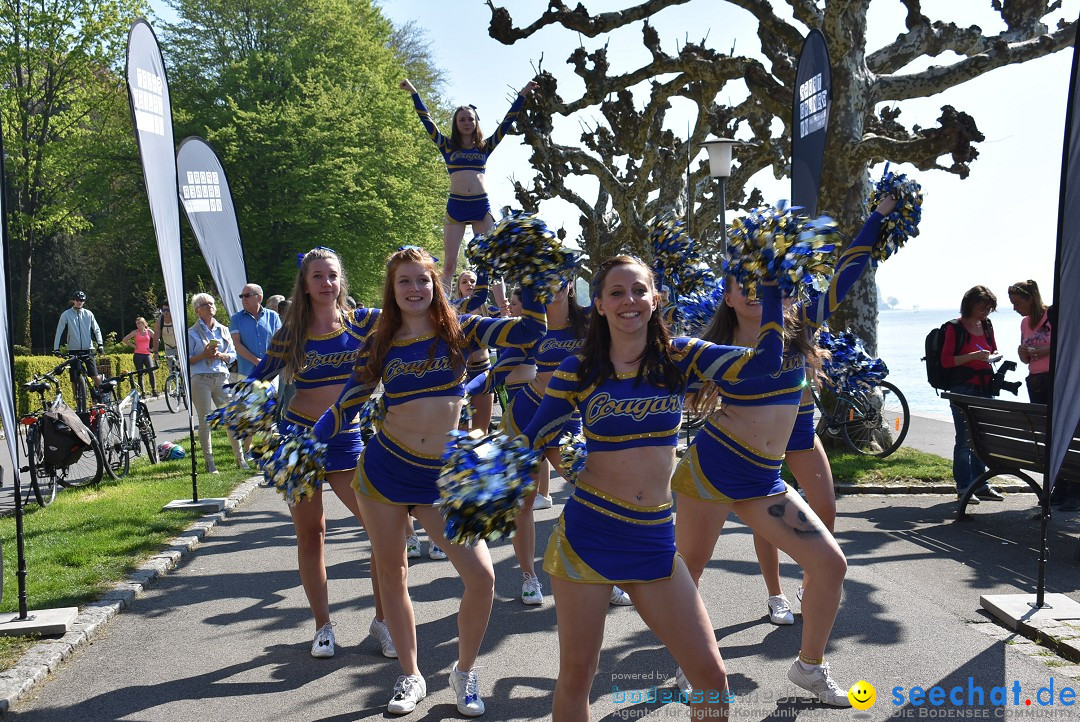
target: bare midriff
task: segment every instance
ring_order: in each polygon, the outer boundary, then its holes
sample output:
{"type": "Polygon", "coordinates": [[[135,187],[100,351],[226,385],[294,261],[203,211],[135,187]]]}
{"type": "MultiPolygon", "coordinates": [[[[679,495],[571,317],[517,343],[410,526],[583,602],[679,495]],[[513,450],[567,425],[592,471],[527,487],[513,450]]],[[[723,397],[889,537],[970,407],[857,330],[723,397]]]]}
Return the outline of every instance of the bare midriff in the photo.
{"type": "Polygon", "coordinates": [[[593,451],[588,454],[585,467],[579,477],[583,483],[631,505],[648,506],[658,506],[671,501],[670,481],[675,465],[675,446],[643,446],[634,448],[611,451],[593,451]]]}
{"type": "Polygon", "coordinates": [[[463,169],[450,174],[450,193],[460,195],[478,195],[486,193],[485,178],[485,173],[475,170],[463,169]]]}
{"type": "Polygon", "coordinates": [[[798,405],[763,405],[747,406],[723,405],[708,418],[710,422],[728,434],[738,439],[764,456],[781,456],[785,453],[798,411],[798,405]]]}
{"type": "Polygon", "coordinates": [[[389,407],[382,423],[383,430],[407,448],[420,455],[433,456],[442,455],[446,449],[449,430],[457,428],[463,401],[460,396],[436,396],[419,398],[389,407]]]}

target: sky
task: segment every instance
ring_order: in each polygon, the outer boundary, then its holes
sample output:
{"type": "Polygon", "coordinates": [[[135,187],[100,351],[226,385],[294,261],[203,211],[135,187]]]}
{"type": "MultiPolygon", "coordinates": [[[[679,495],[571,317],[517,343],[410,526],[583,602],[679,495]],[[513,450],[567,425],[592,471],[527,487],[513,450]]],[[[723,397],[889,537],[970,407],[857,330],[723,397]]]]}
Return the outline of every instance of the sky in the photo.
{"type": "MultiPolygon", "coordinates": [[[[1020,279],[1036,279],[1047,300],[1051,299],[1063,138],[1072,50],[1066,50],[1045,58],[1002,68],[935,96],[900,103],[900,122],[934,128],[941,106],[948,104],[971,115],[985,137],[967,180],[942,171],[921,171],[911,166],[893,166],[921,182],[925,195],[921,233],[878,270],[877,278],[882,297],[897,297],[900,307],[957,308],[965,290],[980,283],[997,292],[1000,306],[1008,308],[1007,287],[1020,279]]],[[[575,98],[583,87],[566,60],[579,43],[590,52],[603,45],[608,38],[591,39],[552,25],[509,47],[492,39],[486,32],[491,14],[484,0],[381,0],[382,11],[397,25],[413,21],[424,30],[435,63],[444,70],[447,83],[442,90],[449,103],[476,105],[484,132],[490,132],[508,109],[511,97],[542,67],[556,76],[563,99],[575,98]]],[[[760,56],[755,20],[745,10],[713,0],[694,0],[684,5],[666,9],[652,18],[666,52],[673,55],[686,39],[726,52],[760,56]]],[[[512,179],[530,184],[529,150],[517,136],[506,138],[488,164],[487,185],[493,208],[514,204],[512,179]]],[[[976,24],[992,35],[1005,28],[987,0],[922,0],[922,12],[931,18],[964,26],[976,24]]],[[[873,0],[868,15],[869,49],[877,49],[904,31],[904,7],[899,0],[873,0]]],[[[641,22],[609,35],[608,53],[612,74],[630,70],[648,62],[641,41],[641,22]]],[[[541,204],[540,214],[551,227],[565,226],[573,238],[577,233],[578,210],[556,198],[541,204]]],[[[582,123],[595,123],[601,116],[595,108],[555,124],[555,141],[570,145],[580,137],[582,123]]],[[[508,8],[518,28],[533,22],[547,4],[536,0],[500,0],[494,4],[508,8]]],[[[789,181],[773,179],[770,171],[762,171],[750,183],[761,187],[768,203],[789,197],[789,181]]],[[[665,124],[684,138],[691,109],[676,98],[665,124]]],[[[592,14],[636,4],[640,0],[587,0],[583,2],[592,14]]],[[[1059,17],[1076,18],[1080,12],[1080,0],[1063,0],[1063,9],[1050,17],[1051,28],[1059,17]]],[[[957,58],[950,53],[910,65],[904,72],[919,71],[932,64],[948,64],[957,58]]],[[[729,84],[722,96],[724,102],[738,102],[746,92],[742,85],[729,84]]],[[[778,15],[790,18],[786,2],[772,0],[778,15]]],[[[151,1],[156,11],[172,15],[161,0],[151,1]]],[[[590,200],[592,192],[580,183],[575,188],[590,200]]],[[[881,177],[881,167],[872,170],[872,177],[881,177]]],[[[693,165],[706,158],[703,149],[693,165]]]]}

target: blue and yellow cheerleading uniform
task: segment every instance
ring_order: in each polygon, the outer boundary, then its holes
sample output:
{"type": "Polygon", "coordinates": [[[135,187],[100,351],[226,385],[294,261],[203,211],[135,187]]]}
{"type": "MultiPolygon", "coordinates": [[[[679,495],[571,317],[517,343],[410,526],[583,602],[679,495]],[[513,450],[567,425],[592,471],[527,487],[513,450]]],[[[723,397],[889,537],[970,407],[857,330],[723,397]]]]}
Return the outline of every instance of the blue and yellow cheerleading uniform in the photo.
{"type": "MultiPolygon", "coordinates": [[[[765,455],[719,427],[710,416],[677,466],[672,479],[673,492],[705,501],[727,503],[782,494],[788,489],[780,476],[784,456],[765,455]]],[[[787,446],[787,452],[809,450],[814,445],[813,404],[800,404],[806,386],[805,359],[801,353],[786,353],[780,371],[770,376],[762,376],[733,383],[724,380],[717,383],[722,403],[734,406],[766,406],[771,405],[800,406],[795,425],[787,446]]],[[[877,237],[883,216],[874,211],[857,238],[842,255],[828,291],[811,303],[801,303],[797,309],[805,328],[817,330],[837,307],[862,272],[870,256],[870,249],[877,237]]]]}
{"type": "MultiPolygon", "coordinates": [[[[358,493],[384,503],[406,505],[430,505],[439,499],[437,483],[442,466],[441,455],[424,455],[411,450],[380,428],[362,452],[353,485],[358,493]]],[[[394,341],[384,360],[381,380],[384,390],[383,399],[387,408],[425,397],[464,397],[466,370],[450,363],[447,343],[430,334],[416,338],[394,341]]],[[[465,314],[459,318],[466,341],[465,355],[480,348],[497,347],[527,347],[543,334],[546,327],[546,317],[542,305],[536,303],[531,292],[523,291],[523,313],[519,319],[497,319],[465,314]]],[[[370,394],[372,388],[360,381],[359,374],[367,359],[366,349],[358,357],[353,371],[340,398],[323,416],[315,426],[316,437],[321,438],[334,432],[343,419],[353,415],[370,394]]]]}
{"type": "Polygon", "coordinates": [[[529,385],[529,381],[510,383],[505,381],[517,367],[522,365],[535,366],[535,362],[531,357],[532,351],[537,347],[534,345],[526,349],[518,348],[507,348],[500,351],[494,364],[486,372],[470,379],[465,391],[471,396],[493,393],[496,387],[501,384],[505,385],[510,404],[521,389],[529,385]]]}
{"type": "MultiPolygon", "coordinates": [[[[556,329],[549,328],[544,336],[533,348],[530,354],[531,359],[536,366],[537,373],[554,373],[559,367],[563,360],[579,351],[584,343],[584,339],[576,335],[569,324],[556,329]]],[[[514,396],[503,417],[504,431],[512,436],[519,435],[534,417],[542,401],[531,384],[523,384],[514,396]]],[[[566,425],[563,432],[575,435],[581,431],[580,416],[576,415],[566,425]]],[[[550,448],[558,447],[560,438],[554,438],[546,445],[550,448]]]]}
{"type": "MultiPolygon", "coordinates": [[[[342,316],[342,325],[338,330],[325,335],[308,336],[304,343],[305,366],[294,374],[293,379],[297,390],[344,384],[349,379],[360,349],[381,313],[378,309],[359,308],[342,316]]],[[[327,442],[326,472],[330,473],[355,469],[363,446],[355,410],[340,426],[338,431],[327,442]]],[[[283,328],[272,337],[267,353],[248,377],[248,381],[271,379],[283,369],[291,342],[283,328]]],[[[311,429],[317,420],[290,407],[284,411],[279,427],[285,433],[291,425],[311,429]]]]}
{"type": "MultiPolygon", "coordinates": [[[[507,133],[524,105],[525,97],[517,95],[509,111],[494,133],[483,141],[483,149],[476,148],[464,149],[454,147],[450,140],[439,131],[431,119],[429,112],[417,93],[413,93],[412,97],[415,109],[422,123],[443,157],[449,174],[469,169],[484,174],[488,158],[507,133]]],[[[484,220],[490,213],[490,204],[486,193],[467,195],[450,193],[445,216],[453,223],[464,223],[484,220]]]]}
{"type": "MultiPolygon", "coordinates": [[[[545,572],[573,582],[615,584],[656,581],[674,574],[676,552],[671,502],[657,506],[640,506],[618,499],[579,480],[549,541],[544,560],[545,572]]],[[[577,378],[581,357],[569,355],[554,374],[535,417],[523,432],[532,448],[541,449],[561,434],[576,410],[581,414],[588,453],[646,446],[676,446],[686,388],[671,389],[657,386],[632,374],[617,374],[600,384],[593,383],[582,388],[577,378]]],[[[774,372],[780,363],[783,345],[781,306],[778,289],[771,287],[763,293],[768,299],[756,350],[718,345],[683,336],[672,340],[671,357],[687,379],[736,381],[774,372]]]]}
{"type": "MultiPolygon", "coordinates": [[[[461,314],[481,314],[493,318],[501,317],[501,313],[496,306],[487,304],[488,289],[489,285],[486,275],[479,273],[473,293],[469,297],[458,299],[452,303],[461,314]]],[[[491,367],[490,357],[486,353],[484,359],[475,361],[470,357],[466,363],[467,378],[469,382],[488,371],[491,367]]]]}

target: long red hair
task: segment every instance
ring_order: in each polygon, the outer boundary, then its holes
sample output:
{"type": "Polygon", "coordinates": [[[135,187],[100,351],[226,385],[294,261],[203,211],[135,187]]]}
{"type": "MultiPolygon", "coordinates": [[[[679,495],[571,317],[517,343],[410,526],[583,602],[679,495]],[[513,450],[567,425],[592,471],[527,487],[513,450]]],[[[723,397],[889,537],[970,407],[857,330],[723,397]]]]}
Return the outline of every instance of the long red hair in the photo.
{"type": "MultiPolygon", "coordinates": [[[[448,354],[453,367],[464,369],[466,341],[456,313],[444,292],[434,260],[431,255],[421,248],[409,246],[395,252],[388,258],[381,311],[376,327],[366,341],[363,355],[367,360],[361,371],[359,381],[372,384],[377,383],[381,377],[385,359],[402,324],[402,317],[394,292],[394,282],[397,268],[406,263],[416,263],[421,265],[432,281],[432,299],[429,311],[436,339],[444,341],[448,347],[448,354]]],[[[437,344],[432,344],[428,360],[433,361],[437,344]]]]}

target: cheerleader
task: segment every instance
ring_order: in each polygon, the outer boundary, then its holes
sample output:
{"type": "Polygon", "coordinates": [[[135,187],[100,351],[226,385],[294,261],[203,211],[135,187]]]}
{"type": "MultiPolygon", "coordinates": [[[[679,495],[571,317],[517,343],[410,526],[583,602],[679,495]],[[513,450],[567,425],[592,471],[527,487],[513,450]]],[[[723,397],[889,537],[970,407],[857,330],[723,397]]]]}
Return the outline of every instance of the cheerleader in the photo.
{"type": "MultiPolygon", "coordinates": [[[[822,325],[864,269],[884,218],[895,206],[895,200],[887,197],[869,217],[858,237],[842,255],[829,290],[814,303],[789,307],[784,362],[780,373],[734,384],[726,380],[691,396],[691,405],[704,414],[713,409],[718,396],[722,403],[695,438],[675,471],[671,487],[678,497],[677,546],[697,584],[730,510],[753,530],[761,568],[769,590],[769,619],[794,619],[779,586],[777,547],[787,553],[805,570],[802,647],[788,674],[793,683],[813,692],[826,705],[849,706],[847,691],[833,680],[823,656],[839,605],[847,563],[830,530],[835,511],[831,472],[819,441],[813,440],[812,401],[806,405],[806,360],[817,365],[817,350],[809,333],[822,325]],[[791,465],[811,504],[785,485],[779,474],[786,452],[794,448],[808,454],[791,465]],[[830,523],[825,523],[813,506],[817,505],[830,523]]],[[[740,344],[751,340],[764,310],[760,303],[744,295],[734,279],[728,278],[722,304],[703,338],[711,342],[740,344]]],[[[687,681],[681,670],[676,671],[677,682],[685,689],[687,681]]]]}
{"type": "MultiPolygon", "coordinates": [[[[317,247],[302,256],[291,296],[293,302],[284,318],[283,327],[274,335],[266,354],[246,381],[267,380],[285,373],[295,382],[295,388],[280,426],[310,428],[339,396],[362,344],[379,316],[379,310],[362,308],[347,312],[345,302],[349,289],[339,256],[329,248],[317,247]]],[[[289,506],[296,533],[298,564],[303,586],[315,620],[316,632],[311,651],[312,657],[332,657],[335,652],[335,636],[330,618],[324,550],[326,524],[321,489],[316,489],[312,498],[289,506]]],[[[328,442],[326,483],[363,526],[363,519],[350,483],[363,445],[354,412],[328,442]]],[[[384,618],[375,558],[371,559],[371,568],[375,615],[368,630],[379,642],[384,657],[398,656],[384,618]]]]}
{"type": "Polygon", "coordinates": [[[686,385],[689,378],[735,381],[778,371],[782,354],[782,315],[778,288],[767,287],[756,349],[721,346],[690,338],[671,338],[658,313],[658,296],[652,271],[637,259],[621,255],[600,265],[593,279],[593,308],[585,341],[579,353],[565,357],[552,377],[539,408],[523,433],[531,448],[541,450],[559,436],[576,411],[580,413],[588,450],[586,464],[547,547],[543,568],[552,578],[560,645],[560,668],[553,701],[553,720],[588,719],[589,697],[603,641],[605,618],[613,583],[623,584],[643,620],[686,668],[687,676],[699,691],[690,699],[692,716],[727,716],[727,677],[707,612],[684,563],[676,552],[670,484],[686,385]]]}
{"type": "Polygon", "coordinates": [[[391,634],[396,644],[402,670],[387,709],[392,714],[407,714],[427,695],[426,683],[417,666],[417,641],[413,609],[408,590],[405,545],[401,530],[410,512],[420,520],[432,541],[444,550],[465,584],[458,615],[458,658],[449,676],[460,714],[473,717],[484,713],[475,664],[490,615],[494,592],[494,573],[486,545],[481,542],[471,546],[449,545],[443,532],[444,523],[434,503],[439,499],[438,480],[449,432],[457,427],[464,395],[466,357],[479,348],[516,346],[525,347],[535,342],[546,330],[542,307],[534,302],[531,291],[525,290],[521,319],[495,319],[472,315],[456,316],[444,292],[432,256],[418,247],[406,247],[391,255],[387,264],[382,315],[359,356],[340,399],[321,417],[315,428],[317,438],[328,438],[381,381],[387,411],[379,429],[362,453],[353,485],[372,545],[391,634]]]}
{"type": "MultiPolygon", "coordinates": [[[[474,106],[460,106],[455,109],[450,137],[444,136],[435,125],[416,89],[407,78],[400,82],[401,89],[411,94],[415,109],[424,127],[444,158],[450,178],[450,191],[444,222],[444,246],[446,257],[442,277],[444,288],[448,290],[456,268],[457,260],[466,225],[471,225],[474,234],[485,234],[495,225],[485,184],[486,164],[490,156],[512,126],[524,106],[526,97],[539,86],[532,80],[519,92],[507,114],[492,135],[485,139],[480,129],[478,115],[474,106]]],[[[498,298],[501,305],[505,299],[498,298]]]]}

